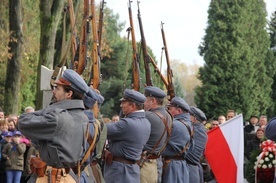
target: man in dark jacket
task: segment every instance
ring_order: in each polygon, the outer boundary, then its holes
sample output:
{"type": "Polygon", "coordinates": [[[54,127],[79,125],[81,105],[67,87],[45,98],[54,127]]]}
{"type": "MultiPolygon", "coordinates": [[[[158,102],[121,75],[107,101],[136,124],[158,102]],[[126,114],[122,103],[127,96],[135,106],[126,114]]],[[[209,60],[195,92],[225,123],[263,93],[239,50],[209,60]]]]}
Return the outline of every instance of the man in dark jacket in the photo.
{"type": "MultiPolygon", "coordinates": [[[[83,95],[88,92],[88,87],[84,80],[73,70],[68,69],[64,71],[63,75],[55,82],[56,84],[53,91],[53,103],[46,108],[35,112],[22,114],[19,119],[19,129],[26,137],[31,139],[34,142],[38,142],[38,150],[41,158],[47,165],[47,175],[42,178],[49,177],[53,178],[61,176],[61,180],[66,179],[66,182],[72,181],[74,175],[71,170],[69,177],[67,174],[71,167],[77,166],[78,162],[85,152],[85,134],[88,122],[88,118],[84,113],[83,95]]],[[[35,182],[37,176],[34,174],[28,182],[35,182]]]]}

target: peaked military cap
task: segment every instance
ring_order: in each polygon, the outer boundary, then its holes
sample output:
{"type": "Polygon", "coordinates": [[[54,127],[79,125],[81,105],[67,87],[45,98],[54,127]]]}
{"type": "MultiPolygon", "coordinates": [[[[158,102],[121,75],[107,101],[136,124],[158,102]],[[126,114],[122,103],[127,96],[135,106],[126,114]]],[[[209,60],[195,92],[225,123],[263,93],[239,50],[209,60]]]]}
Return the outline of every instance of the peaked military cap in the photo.
{"type": "Polygon", "coordinates": [[[69,86],[75,90],[83,94],[88,92],[89,88],[83,79],[78,73],[73,70],[69,69],[68,69],[66,70],[65,70],[62,76],[56,81],[55,80],[55,84],[69,86]]]}
{"type": "Polygon", "coordinates": [[[207,119],[203,111],[200,110],[200,109],[193,106],[190,106],[190,114],[196,117],[196,119],[200,122],[206,121],[207,119]]]}
{"type": "Polygon", "coordinates": [[[151,96],[149,97],[163,98],[167,96],[165,92],[159,88],[154,86],[147,86],[146,88],[145,86],[145,91],[144,93],[146,97],[151,96]]]}
{"type": "Polygon", "coordinates": [[[126,101],[131,101],[137,103],[143,104],[146,100],[146,97],[144,95],[137,91],[129,89],[127,89],[124,91],[124,95],[123,98],[120,99],[121,102],[126,101]]]}
{"type": "Polygon", "coordinates": [[[104,97],[100,94],[99,94],[94,90],[90,88],[89,87],[89,91],[84,95],[84,97],[83,101],[85,106],[89,108],[92,108],[93,106],[96,102],[97,101],[100,106],[104,101],[104,97]]]}
{"type": "Polygon", "coordinates": [[[100,105],[104,102],[105,98],[100,94],[98,94],[98,99],[97,100],[99,105],[100,105]]]}
{"type": "Polygon", "coordinates": [[[172,106],[182,108],[183,110],[190,111],[190,107],[186,102],[185,100],[180,97],[174,97],[168,105],[168,106],[172,106]]]}

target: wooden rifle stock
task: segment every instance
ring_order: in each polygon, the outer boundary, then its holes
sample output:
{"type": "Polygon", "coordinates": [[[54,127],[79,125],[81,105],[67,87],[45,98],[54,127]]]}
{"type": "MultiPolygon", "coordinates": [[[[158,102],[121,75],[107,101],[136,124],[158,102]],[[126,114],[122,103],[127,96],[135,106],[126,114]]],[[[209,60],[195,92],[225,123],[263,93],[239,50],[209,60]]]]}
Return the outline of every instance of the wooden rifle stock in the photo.
{"type": "Polygon", "coordinates": [[[83,72],[85,68],[87,56],[88,39],[89,21],[89,8],[88,10],[89,4],[89,0],[84,0],[84,7],[82,24],[81,29],[81,33],[79,49],[79,59],[77,65],[73,64],[76,66],[76,72],[81,75],[83,72]]]}
{"type": "Polygon", "coordinates": [[[138,11],[138,21],[140,30],[141,38],[141,43],[143,54],[144,63],[146,79],[146,86],[153,86],[152,80],[151,77],[149,63],[151,62],[150,57],[147,50],[147,46],[143,30],[143,27],[141,17],[139,5],[139,1],[137,1],[138,11]]]}
{"type": "MultiPolygon", "coordinates": [[[[93,87],[94,89],[98,89],[100,84],[100,62],[99,48],[99,44],[98,39],[99,39],[98,34],[96,20],[96,13],[95,0],[91,0],[91,4],[92,22],[92,29],[93,37],[92,56],[92,61],[90,77],[92,82],[90,83],[93,87]]],[[[93,110],[95,118],[97,118],[99,110],[97,102],[96,103],[93,107],[93,110]]]]}
{"type": "MultiPolygon", "coordinates": [[[[103,0],[102,0],[100,6],[99,20],[98,25],[98,37],[99,47],[100,49],[101,48],[102,34],[103,22],[104,14],[103,10],[104,12],[104,4],[107,3],[103,0]]],[[[101,50],[99,49],[99,53],[101,50]]]]}
{"type": "Polygon", "coordinates": [[[150,61],[153,65],[154,67],[154,71],[157,72],[157,73],[160,77],[162,81],[167,88],[168,84],[168,83],[164,76],[162,74],[157,65],[153,59],[153,58],[149,56],[150,57],[150,61]]]}
{"type": "MultiPolygon", "coordinates": [[[[71,56],[72,60],[72,64],[74,67],[75,63],[74,65],[75,61],[75,58],[78,47],[77,36],[76,38],[77,33],[75,23],[75,16],[73,2],[72,0],[68,0],[68,6],[70,18],[70,23],[72,34],[71,42],[72,58],[71,56]]],[[[73,69],[76,70],[76,68],[73,69]]]]}
{"type": "Polygon", "coordinates": [[[140,89],[140,75],[139,62],[139,58],[137,52],[136,42],[134,30],[134,26],[132,17],[131,2],[130,0],[129,1],[129,6],[128,8],[129,14],[130,28],[132,40],[132,46],[133,50],[132,57],[132,75],[133,89],[137,91],[141,90],[140,89]]]}
{"type": "Polygon", "coordinates": [[[172,79],[173,75],[172,68],[171,70],[169,57],[166,41],[165,34],[163,26],[163,24],[161,21],[161,30],[163,42],[163,49],[165,50],[165,54],[167,63],[167,80],[168,84],[166,85],[167,87],[168,95],[170,96],[169,100],[171,100],[174,96],[175,98],[175,92],[173,83],[172,79]]]}

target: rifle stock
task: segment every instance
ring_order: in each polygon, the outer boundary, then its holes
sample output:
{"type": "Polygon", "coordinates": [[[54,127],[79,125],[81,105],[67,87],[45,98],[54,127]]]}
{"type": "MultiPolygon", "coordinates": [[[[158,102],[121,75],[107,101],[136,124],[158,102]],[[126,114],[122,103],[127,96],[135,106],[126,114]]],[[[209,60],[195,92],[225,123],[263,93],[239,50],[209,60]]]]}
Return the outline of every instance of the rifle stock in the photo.
{"type": "Polygon", "coordinates": [[[89,20],[89,8],[88,10],[89,4],[89,0],[84,0],[84,11],[82,23],[81,29],[81,33],[79,49],[79,59],[77,63],[78,64],[74,63],[74,67],[76,67],[76,72],[81,75],[83,72],[85,68],[87,55],[88,40],[89,20]]]}
{"type": "MultiPolygon", "coordinates": [[[[103,0],[102,0],[100,6],[99,20],[98,25],[98,35],[99,49],[100,47],[101,49],[102,34],[103,22],[104,14],[103,10],[104,12],[104,4],[107,3],[103,0]]],[[[101,51],[100,49],[98,50],[101,51]]]]}
{"type": "Polygon", "coordinates": [[[141,90],[140,89],[140,74],[139,63],[139,59],[137,51],[135,35],[134,30],[134,26],[132,17],[131,2],[130,0],[129,1],[129,5],[128,9],[129,15],[130,26],[132,41],[132,46],[133,50],[132,55],[132,81],[133,89],[137,91],[141,90]]]}
{"type": "Polygon", "coordinates": [[[153,86],[152,79],[151,77],[149,63],[151,62],[150,57],[147,50],[147,46],[144,34],[142,22],[141,17],[139,5],[139,1],[137,1],[138,11],[138,21],[140,30],[141,38],[141,43],[143,54],[144,63],[146,79],[146,86],[153,86]]]}
{"type": "MultiPolygon", "coordinates": [[[[92,22],[92,29],[93,37],[92,56],[92,61],[90,77],[92,82],[90,83],[93,87],[94,89],[98,89],[100,84],[100,75],[101,77],[100,70],[100,61],[99,48],[99,44],[98,40],[99,40],[97,28],[96,19],[96,13],[95,0],[91,0],[91,4],[92,22]]],[[[93,107],[93,111],[96,118],[98,117],[98,114],[99,110],[97,102],[96,103],[93,107]]]]}
{"type": "Polygon", "coordinates": [[[163,42],[163,47],[165,51],[165,53],[167,64],[167,80],[168,84],[166,85],[168,94],[170,96],[169,100],[171,100],[174,96],[175,98],[175,92],[173,82],[172,80],[173,74],[172,70],[170,66],[170,62],[167,46],[166,41],[165,34],[163,26],[163,24],[161,21],[161,30],[163,42]]]}

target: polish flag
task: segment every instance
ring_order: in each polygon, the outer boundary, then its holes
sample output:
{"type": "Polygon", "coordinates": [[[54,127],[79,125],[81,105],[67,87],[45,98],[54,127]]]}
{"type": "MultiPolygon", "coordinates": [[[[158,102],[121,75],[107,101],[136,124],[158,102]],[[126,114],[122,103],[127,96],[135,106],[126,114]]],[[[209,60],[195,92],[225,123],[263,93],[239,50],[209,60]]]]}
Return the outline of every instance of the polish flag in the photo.
{"type": "Polygon", "coordinates": [[[231,119],[208,132],[208,140],[206,146],[205,155],[208,162],[216,178],[217,182],[222,183],[240,183],[244,182],[243,168],[244,160],[244,143],[243,118],[242,114],[240,114],[231,119]]]}

